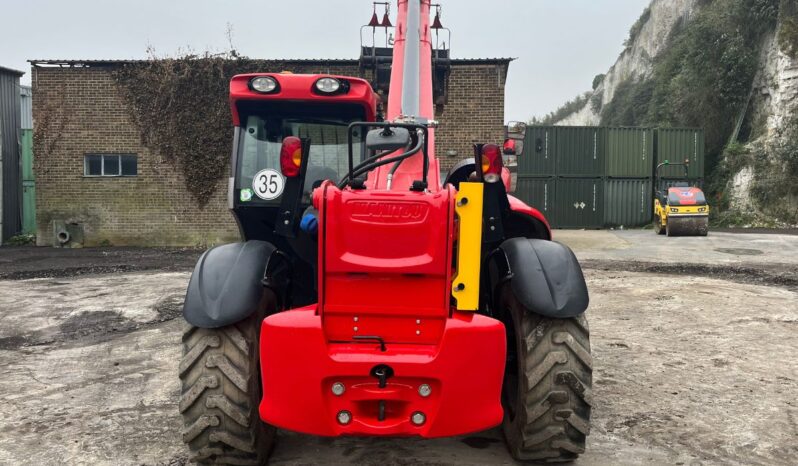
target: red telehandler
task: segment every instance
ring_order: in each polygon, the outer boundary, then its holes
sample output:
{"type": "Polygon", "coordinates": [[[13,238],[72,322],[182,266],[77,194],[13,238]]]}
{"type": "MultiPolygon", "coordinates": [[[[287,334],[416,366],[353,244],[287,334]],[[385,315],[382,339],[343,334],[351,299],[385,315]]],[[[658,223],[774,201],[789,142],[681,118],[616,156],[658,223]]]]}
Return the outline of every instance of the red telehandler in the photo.
{"type": "Polygon", "coordinates": [[[588,292],[579,263],[568,247],[552,241],[550,227],[540,212],[507,194],[510,177],[502,155],[520,155],[524,125],[513,125],[504,144],[474,144],[475,158],[458,163],[442,181],[435,150],[433,71],[429,0],[398,0],[386,116],[380,117],[372,84],[362,79],[344,76],[261,73],[234,76],[230,84],[230,100],[235,130],[229,200],[244,241],[213,247],[200,257],[189,283],[183,313],[188,323],[179,370],[182,386],[179,407],[184,423],[183,438],[195,462],[205,464],[258,464],[266,462],[277,428],[322,436],[417,436],[429,438],[467,434],[501,425],[512,456],[523,461],[571,461],[584,451],[591,408],[591,359],[587,321],[588,292]]]}

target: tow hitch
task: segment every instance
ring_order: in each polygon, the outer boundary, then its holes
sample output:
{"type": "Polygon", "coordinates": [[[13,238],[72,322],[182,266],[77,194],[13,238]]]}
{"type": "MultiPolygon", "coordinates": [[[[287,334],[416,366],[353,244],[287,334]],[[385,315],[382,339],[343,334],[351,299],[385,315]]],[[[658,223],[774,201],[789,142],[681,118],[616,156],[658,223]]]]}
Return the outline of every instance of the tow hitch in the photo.
{"type": "MultiPolygon", "coordinates": [[[[394,373],[391,367],[383,364],[375,366],[369,374],[378,379],[378,386],[381,390],[386,387],[388,378],[392,377],[394,373]]],[[[385,421],[385,400],[378,400],[378,421],[385,421]]]]}

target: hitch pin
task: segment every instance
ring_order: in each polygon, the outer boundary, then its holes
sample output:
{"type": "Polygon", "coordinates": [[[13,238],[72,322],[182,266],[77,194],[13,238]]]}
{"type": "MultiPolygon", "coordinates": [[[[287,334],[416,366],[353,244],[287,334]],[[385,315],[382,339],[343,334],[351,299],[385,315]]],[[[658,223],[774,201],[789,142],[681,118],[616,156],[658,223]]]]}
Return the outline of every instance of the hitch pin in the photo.
{"type": "Polygon", "coordinates": [[[385,368],[381,367],[376,370],[375,371],[374,373],[377,377],[379,381],[378,385],[380,389],[381,388],[385,388],[387,381],[387,372],[385,368]]]}

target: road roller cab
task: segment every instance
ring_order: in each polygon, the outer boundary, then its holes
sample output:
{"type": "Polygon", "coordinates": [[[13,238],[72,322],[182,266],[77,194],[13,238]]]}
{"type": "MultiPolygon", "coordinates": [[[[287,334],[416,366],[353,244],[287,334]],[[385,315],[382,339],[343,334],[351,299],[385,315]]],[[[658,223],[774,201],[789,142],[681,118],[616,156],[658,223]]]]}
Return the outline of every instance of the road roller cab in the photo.
{"type": "MultiPolygon", "coordinates": [[[[687,182],[678,182],[671,186],[663,186],[660,177],[656,176],[655,181],[656,190],[654,194],[654,226],[656,234],[667,234],[667,236],[706,236],[708,232],[709,205],[703,192],[700,188],[691,185],[687,182]]],[[[669,165],[683,165],[687,174],[687,163],[672,164],[666,161],[656,167],[657,175],[661,167],[669,165]]]]}

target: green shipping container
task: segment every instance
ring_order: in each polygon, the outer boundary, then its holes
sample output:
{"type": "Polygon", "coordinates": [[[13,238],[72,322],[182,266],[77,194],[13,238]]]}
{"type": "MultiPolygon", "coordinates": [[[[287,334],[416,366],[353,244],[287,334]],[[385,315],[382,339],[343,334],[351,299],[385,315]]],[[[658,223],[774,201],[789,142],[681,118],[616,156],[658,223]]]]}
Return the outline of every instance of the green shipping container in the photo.
{"type": "Polygon", "coordinates": [[[547,218],[551,215],[553,206],[556,182],[556,178],[552,177],[539,178],[531,177],[518,177],[516,191],[512,194],[530,206],[535,208],[545,215],[547,218]]]}
{"type": "Polygon", "coordinates": [[[554,127],[546,126],[530,126],[526,129],[523,153],[518,159],[518,172],[519,176],[532,176],[536,177],[547,176],[553,176],[555,173],[555,134],[554,127]]]}
{"type": "Polygon", "coordinates": [[[604,226],[609,227],[634,227],[644,225],[651,221],[653,209],[652,191],[650,178],[629,179],[607,178],[604,183],[604,226]]]}
{"type": "Polygon", "coordinates": [[[605,175],[611,177],[643,178],[651,176],[654,159],[654,137],[653,130],[648,128],[606,128],[605,175]]]}
{"type": "Polygon", "coordinates": [[[559,228],[601,228],[604,222],[603,195],[603,178],[567,178],[559,177],[556,181],[555,201],[552,214],[552,226],[559,228]]]}
{"type": "Polygon", "coordinates": [[[575,127],[557,126],[555,130],[555,148],[556,172],[558,176],[582,177],[604,176],[604,129],[597,127],[575,127]]]}
{"type": "MultiPolygon", "coordinates": [[[[705,161],[705,142],[703,130],[699,129],[671,128],[658,128],[656,132],[656,165],[668,160],[673,163],[681,163],[689,159],[688,178],[693,179],[699,179],[704,177],[705,161]]],[[[660,177],[679,178],[684,178],[684,168],[680,166],[661,167],[659,173],[660,177]]]]}

